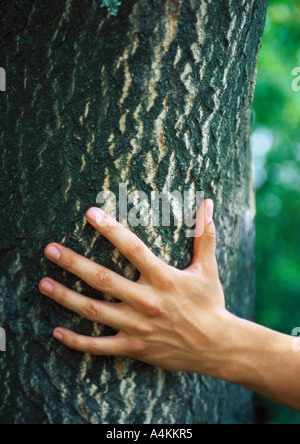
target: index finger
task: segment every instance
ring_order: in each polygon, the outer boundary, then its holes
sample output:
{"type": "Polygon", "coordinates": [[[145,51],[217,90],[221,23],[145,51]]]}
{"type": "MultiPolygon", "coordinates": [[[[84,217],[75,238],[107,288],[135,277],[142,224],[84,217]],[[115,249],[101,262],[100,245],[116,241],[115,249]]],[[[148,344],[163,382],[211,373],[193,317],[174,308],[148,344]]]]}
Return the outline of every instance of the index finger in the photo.
{"type": "Polygon", "coordinates": [[[105,212],[97,208],[91,208],[87,213],[87,219],[99,233],[106,237],[140,272],[144,277],[148,277],[151,281],[155,275],[157,271],[166,265],[157,257],[150,250],[137,236],[105,212]]]}

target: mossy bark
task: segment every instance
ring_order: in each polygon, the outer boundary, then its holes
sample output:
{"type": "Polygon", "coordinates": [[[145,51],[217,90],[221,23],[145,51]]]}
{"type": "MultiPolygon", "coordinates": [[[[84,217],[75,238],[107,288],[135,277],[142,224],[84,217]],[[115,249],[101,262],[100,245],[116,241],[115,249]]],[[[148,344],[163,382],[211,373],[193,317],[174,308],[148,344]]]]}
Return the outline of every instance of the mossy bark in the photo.
{"type": "MultiPolygon", "coordinates": [[[[80,333],[97,335],[112,333],[108,328],[94,325],[63,309],[38,293],[38,281],[48,275],[93,297],[103,297],[43,259],[43,248],[51,241],[59,242],[133,279],[136,273],[106,240],[96,235],[84,218],[85,211],[95,204],[97,194],[105,189],[117,192],[119,183],[127,183],[129,190],[140,189],[148,194],[155,189],[163,191],[198,189],[215,200],[220,273],[229,309],[243,317],[253,316],[254,287],[253,282],[254,205],[249,140],[251,109],[259,48],[264,24],[267,0],[127,0],[121,3],[117,17],[110,16],[97,0],[38,1],[1,1],[0,28],[0,65],[7,71],[7,93],[1,93],[1,199],[0,326],[6,328],[8,352],[0,354],[1,389],[0,400],[0,423],[247,423],[252,421],[252,395],[244,389],[195,374],[166,372],[131,360],[91,357],[66,349],[51,338],[54,326],[66,326],[80,333]]],[[[147,244],[167,262],[181,268],[187,266],[191,258],[192,244],[185,236],[185,230],[149,226],[134,229],[147,244]]]]}

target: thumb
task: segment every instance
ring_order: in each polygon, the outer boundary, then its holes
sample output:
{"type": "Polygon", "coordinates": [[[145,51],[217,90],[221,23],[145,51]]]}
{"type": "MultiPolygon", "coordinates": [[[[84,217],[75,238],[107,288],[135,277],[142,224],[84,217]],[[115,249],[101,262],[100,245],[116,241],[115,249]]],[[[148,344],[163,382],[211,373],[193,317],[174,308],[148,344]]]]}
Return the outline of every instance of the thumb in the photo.
{"type": "Polygon", "coordinates": [[[215,263],[216,259],[216,230],[215,225],[213,220],[214,210],[214,204],[212,200],[205,200],[202,206],[198,212],[202,215],[202,225],[204,220],[204,231],[202,235],[195,238],[194,245],[194,259],[193,257],[192,265],[196,263],[209,264],[215,263]]]}

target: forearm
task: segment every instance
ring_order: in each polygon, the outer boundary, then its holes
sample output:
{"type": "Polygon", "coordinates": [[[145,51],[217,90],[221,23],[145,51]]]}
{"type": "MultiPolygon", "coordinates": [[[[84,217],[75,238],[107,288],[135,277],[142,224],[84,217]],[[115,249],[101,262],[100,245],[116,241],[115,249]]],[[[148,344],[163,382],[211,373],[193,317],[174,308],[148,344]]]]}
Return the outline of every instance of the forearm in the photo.
{"type": "Polygon", "coordinates": [[[221,353],[220,361],[218,365],[218,377],[232,383],[241,385],[262,395],[296,410],[300,410],[300,353],[295,352],[293,348],[293,342],[296,338],[281,334],[248,321],[240,319],[232,315],[228,314],[225,321],[226,335],[228,342],[224,342],[224,353],[221,353]]]}

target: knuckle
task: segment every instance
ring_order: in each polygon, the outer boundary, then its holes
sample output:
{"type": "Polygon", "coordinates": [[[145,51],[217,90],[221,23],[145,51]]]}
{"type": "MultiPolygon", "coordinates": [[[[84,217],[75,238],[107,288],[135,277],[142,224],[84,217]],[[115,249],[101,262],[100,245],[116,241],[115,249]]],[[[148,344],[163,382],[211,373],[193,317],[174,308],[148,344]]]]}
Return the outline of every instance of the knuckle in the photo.
{"type": "Polygon", "coordinates": [[[72,270],[74,268],[75,262],[75,256],[71,253],[67,253],[63,259],[63,264],[64,268],[68,270],[72,270]]]}
{"type": "Polygon", "coordinates": [[[142,304],[144,309],[148,316],[153,317],[151,318],[162,317],[164,316],[164,311],[160,302],[156,301],[148,300],[144,300],[142,304]]]}
{"type": "Polygon", "coordinates": [[[164,277],[160,282],[161,286],[166,290],[169,291],[173,291],[175,287],[174,282],[173,280],[167,277],[164,277]]]}
{"type": "Polygon", "coordinates": [[[75,350],[79,348],[80,344],[80,342],[77,336],[72,334],[71,336],[67,337],[67,342],[68,346],[75,350]]]}
{"type": "Polygon", "coordinates": [[[129,242],[126,249],[127,249],[128,255],[132,256],[133,257],[139,256],[142,254],[143,250],[143,244],[136,239],[133,239],[133,241],[129,242]]]}
{"type": "Polygon", "coordinates": [[[68,289],[64,287],[60,287],[54,294],[56,302],[62,305],[67,298],[68,296],[68,289]]]}
{"type": "Polygon", "coordinates": [[[130,354],[134,356],[141,356],[145,355],[147,351],[147,347],[145,343],[141,340],[134,338],[132,338],[130,342],[129,349],[130,354]]]}
{"type": "Polygon", "coordinates": [[[92,355],[98,356],[101,355],[101,349],[100,345],[95,342],[91,342],[93,343],[89,344],[88,349],[88,353],[92,355]]]}
{"type": "Polygon", "coordinates": [[[212,233],[206,233],[205,238],[205,242],[206,240],[207,245],[211,246],[215,246],[216,244],[216,234],[212,233]]]}
{"type": "Polygon", "coordinates": [[[102,231],[106,234],[110,234],[115,232],[115,231],[119,226],[118,222],[114,219],[110,217],[109,216],[108,214],[104,214],[103,217],[103,219],[100,225],[102,229],[102,231]]]}
{"type": "Polygon", "coordinates": [[[165,272],[165,273],[158,275],[157,284],[158,282],[159,287],[167,291],[174,291],[175,289],[175,281],[174,276],[169,273],[170,272],[165,272]]]}
{"type": "Polygon", "coordinates": [[[94,276],[93,279],[94,284],[98,289],[105,290],[109,289],[111,281],[110,277],[108,273],[104,271],[97,271],[94,276]]]}
{"type": "Polygon", "coordinates": [[[99,312],[98,308],[94,302],[88,302],[84,308],[83,311],[84,317],[92,321],[97,321],[99,317],[99,312]]]}
{"type": "Polygon", "coordinates": [[[136,332],[141,336],[146,337],[147,337],[151,336],[153,332],[153,328],[148,324],[144,322],[139,322],[135,327],[136,332]]]}

